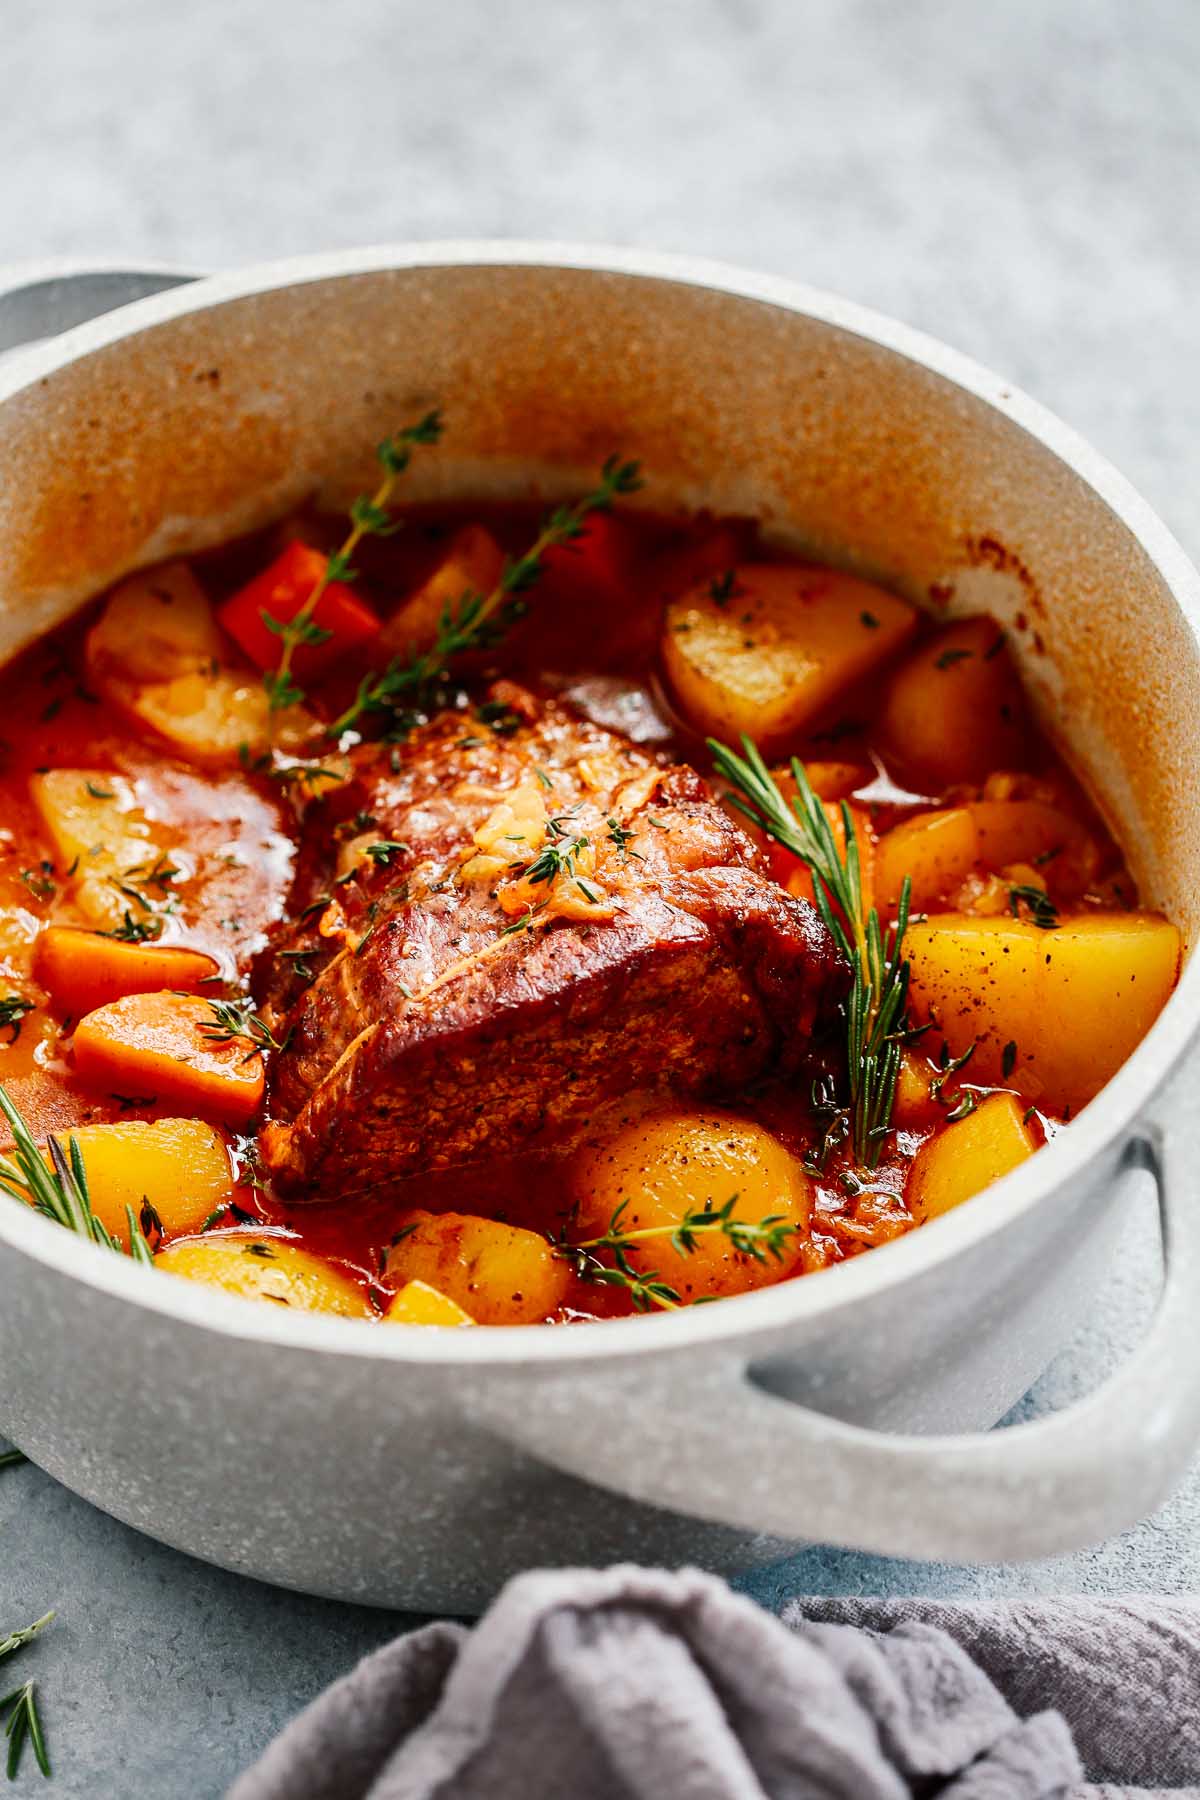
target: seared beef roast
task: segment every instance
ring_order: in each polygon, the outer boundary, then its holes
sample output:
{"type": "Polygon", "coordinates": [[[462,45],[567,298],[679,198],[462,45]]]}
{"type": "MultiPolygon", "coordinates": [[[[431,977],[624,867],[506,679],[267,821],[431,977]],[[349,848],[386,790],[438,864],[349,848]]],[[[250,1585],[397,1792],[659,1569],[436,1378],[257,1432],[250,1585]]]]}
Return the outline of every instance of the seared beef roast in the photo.
{"type": "Polygon", "coordinates": [[[286,1048],[274,1058],[262,1160],[281,1185],[320,1198],[362,1195],[423,1171],[480,1161],[515,1145],[534,1147],[571,1137],[604,1102],[641,1088],[688,1094],[726,1090],[798,1059],[836,973],[832,943],[812,906],[787,894],[762,873],[759,852],[690,767],[664,764],[623,738],[505,682],[482,713],[445,713],[398,745],[364,745],[353,753],[353,777],[309,812],[295,925],[267,954],[264,1001],[286,1048]]]}

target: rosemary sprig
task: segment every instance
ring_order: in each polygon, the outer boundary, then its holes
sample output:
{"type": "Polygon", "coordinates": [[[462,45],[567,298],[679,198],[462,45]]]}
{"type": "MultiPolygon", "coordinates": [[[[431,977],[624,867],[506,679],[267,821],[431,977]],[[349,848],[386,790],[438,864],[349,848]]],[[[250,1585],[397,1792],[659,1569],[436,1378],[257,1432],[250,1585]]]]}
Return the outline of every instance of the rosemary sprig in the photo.
{"type": "MultiPolygon", "coordinates": [[[[19,1770],[25,1744],[29,1741],[41,1773],[48,1778],[51,1770],[35,1694],[35,1684],[31,1679],[0,1698],[0,1719],[5,1717],[5,1734],[8,1741],[6,1771],[9,1781],[14,1780],[19,1770]]],[[[36,1637],[56,1616],[51,1610],[28,1626],[10,1633],[0,1641],[0,1659],[19,1651],[36,1637]]]]}
{"type": "Polygon", "coordinates": [[[30,1743],[39,1769],[45,1778],[50,1776],[51,1768],[36,1700],[34,1681],[30,1680],[0,1699],[0,1718],[7,1712],[5,1731],[9,1746],[6,1767],[8,1781],[14,1780],[18,1774],[26,1741],[30,1743]]]}
{"type": "Polygon", "coordinates": [[[413,424],[405,427],[377,446],[376,455],[384,473],[373,494],[357,496],[350,508],[351,529],[339,549],[327,559],[322,572],[303,606],[290,620],[282,621],[263,611],[263,624],[282,641],[279,665],[262,677],[272,713],[303,701],[304,691],[295,684],[291,673],[294,651],[302,644],[317,645],[327,641],[331,633],[315,624],[312,616],[331,581],[349,583],[357,577],[351,561],[364,535],[388,536],[399,527],[386,510],[397,481],[407,468],[414,448],[438,443],[442,430],[441,414],[435,409],[413,424]]]}
{"type": "Polygon", "coordinates": [[[282,1051],[287,1040],[281,1041],[275,1037],[250,1000],[221,1000],[209,998],[207,1002],[213,1015],[212,1019],[201,1023],[198,1028],[201,1035],[215,1043],[225,1043],[241,1039],[250,1045],[246,1060],[267,1050],[282,1051]]]}
{"type": "MultiPolygon", "coordinates": [[[[97,1216],[92,1207],[84,1162],[78,1139],[70,1133],[66,1152],[57,1136],[49,1135],[46,1142],[53,1167],[48,1168],[21,1114],[0,1084],[0,1111],[9,1124],[14,1140],[13,1156],[0,1155],[0,1191],[33,1206],[35,1210],[82,1237],[121,1255],[124,1247],[97,1216]]],[[[136,1261],[152,1261],[152,1255],[138,1221],[127,1208],[132,1254],[136,1261]]]]}
{"type": "Polygon", "coordinates": [[[47,1626],[52,1622],[55,1616],[54,1611],[50,1611],[30,1625],[9,1634],[0,1640],[0,1659],[15,1652],[31,1641],[47,1626]]]}
{"type": "Polygon", "coordinates": [[[612,455],[605,461],[597,487],[574,504],[560,506],[548,515],[532,545],[519,558],[507,558],[500,579],[487,596],[468,590],[456,604],[447,603],[440,616],[434,643],[428,650],[406,660],[394,657],[382,672],[364,675],[353,703],[326,729],[332,738],[355,726],[364,713],[394,710],[398,701],[415,699],[430,688],[452,658],[466,651],[490,648],[525,608],[520,597],[540,578],[546,551],[579,538],[591,513],[609,510],[617,497],[635,492],[642,486],[639,465],[612,455]]]}
{"type": "Polygon", "coordinates": [[[911,881],[905,877],[894,926],[883,932],[876,909],[865,905],[857,836],[848,804],[840,803],[846,850],[839,851],[828,817],[799,760],[793,757],[790,768],[798,792],[790,808],[751,739],[742,737],[744,757],[715,740],[708,740],[717,770],[735,790],[731,801],[755,824],[807,864],[819,912],[851,970],[851,988],[845,1003],[851,1136],[855,1156],[862,1166],[876,1167],[891,1120],[902,1047],[907,1029],[906,1006],[910,966],[901,954],[910,911],[911,881]]]}

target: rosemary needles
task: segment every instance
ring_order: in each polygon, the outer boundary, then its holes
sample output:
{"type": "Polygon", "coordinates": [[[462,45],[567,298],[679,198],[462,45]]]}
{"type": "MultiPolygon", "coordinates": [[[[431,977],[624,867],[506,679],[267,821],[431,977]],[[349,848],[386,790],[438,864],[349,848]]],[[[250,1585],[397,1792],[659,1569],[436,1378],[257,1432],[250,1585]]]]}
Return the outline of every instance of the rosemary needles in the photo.
{"type": "MultiPolygon", "coordinates": [[[[37,1704],[34,1680],[29,1680],[0,1697],[0,1715],[8,1745],[6,1764],[7,1778],[12,1781],[19,1771],[25,1745],[29,1743],[41,1773],[48,1778],[51,1771],[44,1735],[37,1704]]],[[[23,1649],[54,1619],[55,1615],[53,1610],[29,1625],[0,1638],[0,1660],[23,1649]]]]}
{"type": "Polygon", "coordinates": [[[718,773],[732,786],[731,801],[755,824],[805,863],[810,870],[818,909],[851,971],[851,986],[844,1005],[846,1023],[849,1136],[858,1163],[874,1169],[890,1126],[902,1048],[908,1030],[906,1009],[910,965],[901,954],[909,917],[911,882],[905,878],[893,928],[883,931],[876,909],[865,904],[857,838],[850,809],[843,800],[840,813],[846,848],[839,849],[830,821],[798,758],[790,763],[797,796],[789,805],[751,739],[743,737],[743,756],[715,740],[708,740],[718,773]]]}
{"type": "MultiPolygon", "coordinates": [[[[0,1191],[31,1205],[35,1210],[72,1232],[111,1251],[124,1255],[123,1244],[93,1212],[82,1152],[77,1137],[69,1135],[67,1152],[54,1134],[47,1138],[47,1148],[51,1161],[49,1168],[18,1109],[0,1084],[0,1111],[11,1129],[14,1141],[12,1156],[0,1154],[0,1191]]],[[[141,1223],[130,1204],[125,1207],[131,1254],[135,1261],[150,1263],[154,1257],[141,1223]]]]}

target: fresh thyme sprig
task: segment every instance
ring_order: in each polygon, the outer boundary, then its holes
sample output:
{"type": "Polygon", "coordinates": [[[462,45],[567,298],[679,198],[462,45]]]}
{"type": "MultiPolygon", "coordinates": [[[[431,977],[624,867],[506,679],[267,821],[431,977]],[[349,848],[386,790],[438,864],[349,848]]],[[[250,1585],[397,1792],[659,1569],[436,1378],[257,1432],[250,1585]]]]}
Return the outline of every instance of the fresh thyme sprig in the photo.
{"type": "Polygon", "coordinates": [[[556,1254],[570,1262],[581,1279],[626,1289],[637,1312],[653,1308],[674,1309],[684,1304],[678,1292],[654,1272],[639,1271],[629,1260],[629,1251],[641,1243],[667,1238],[677,1255],[693,1255],[703,1237],[716,1232],[725,1238],[733,1250],[766,1265],[770,1257],[782,1262],[789,1239],[799,1228],[781,1212],[752,1222],[733,1215],[738,1198],[736,1192],[721,1208],[688,1209],[677,1222],[627,1229],[622,1224],[629,1202],[623,1200],[614,1211],[604,1234],[581,1240],[571,1240],[565,1233],[553,1243],[556,1254]],[[605,1252],[613,1257],[612,1263],[602,1260],[605,1252]]]}
{"type": "MultiPolygon", "coordinates": [[[[0,1110],[10,1126],[14,1142],[13,1156],[0,1155],[0,1191],[32,1205],[34,1209],[67,1229],[118,1254],[126,1253],[118,1238],[109,1231],[93,1210],[82,1152],[77,1137],[68,1135],[68,1152],[53,1133],[46,1139],[52,1167],[48,1168],[18,1108],[0,1084],[0,1110]]],[[[141,1226],[130,1207],[126,1208],[133,1260],[149,1262],[153,1257],[141,1226]]]]}
{"type": "Polygon", "coordinates": [[[789,1239],[799,1227],[783,1213],[769,1214],[755,1223],[735,1216],[733,1211],[738,1199],[736,1192],[721,1208],[687,1209],[680,1221],[628,1230],[621,1224],[629,1203],[623,1200],[615,1210],[604,1235],[574,1243],[572,1249],[586,1251],[627,1249],[632,1244],[666,1237],[675,1251],[682,1255],[693,1254],[701,1236],[715,1232],[725,1237],[736,1252],[749,1255],[765,1265],[769,1256],[781,1261],[789,1239]]]}
{"type": "Polygon", "coordinates": [[[524,879],[534,884],[550,884],[561,874],[570,877],[577,876],[577,859],[582,851],[589,846],[589,838],[572,830],[572,815],[566,814],[546,819],[547,841],[536,857],[524,870],[524,879]]]}
{"type": "Polygon", "coordinates": [[[121,942],[142,943],[157,940],[162,934],[164,928],[162,917],[152,912],[146,917],[136,918],[126,907],[121,926],[97,933],[121,942]]]}
{"type": "Polygon", "coordinates": [[[287,1040],[281,1041],[275,1037],[250,1000],[221,1000],[210,998],[207,1002],[213,1014],[212,1019],[201,1023],[198,1028],[201,1035],[215,1043],[223,1043],[242,1040],[250,1045],[246,1060],[267,1050],[282,1051],[287,1040]]]}
{"type": "Polygon", "coordinates": [[[413,701],[434,684],[448,662],[463,652],[493,647],[508,626],[525,610],[521,597],[541,576],[545,553],[552,547],[576,540],[582,533],[589,515],[610,509],[616,498],[633,493],[642,486],[639,464],[612,455],[605,461],[597,487],[577,502],[560,506],[548,515],[532,545],[519,557],[507,559],[499,580],[487,596],[468,590],[456,604],[447,603],[440,616],[433,645],[410,659],[393,658],[383,671],[364,675],[352,704],[326,729],[333,738],[355,726],[364,713],[394,710],[400,701],[413,701]]]}
{"type": "Polygon", "coordinates": [[[751,740],[743,736],[743,756],[715,740],[708,740],[718,773],[736,790],[730,800],[754,823],[804,862],[810,870],[818,910],[851,970],[851,987],[845,1003],[851,1136],[855,1156],[862,1166],[876,1167],[891,1120],[905,1031],[909,967],[901,952],[910,911],[911,881],[904,878],[894,926],[883,932],[876,908],[865,904],[857,836],[848,804],[840,803],[846,849],[840,852],[827,815],[798,758],[790,766],[797,793],[790,807],[751,740]]]}
{"type": "Polygon", "coordinates": [[[313,614],[331,581],[350,583],[357,577],[351,562],[362,538],[368,535],[389,536],[399,527],[386,510],[396,483],[408,467],[414,448],[438,443],[442,430],[441,414],[435,409],[413,424],[405,427],[377,446],[376,455],[384,473],[373,494],[357,496],[350,507],[351,529],[339,549],[327,559],[322,572],[302,608],[288,621],[280,621],[265,611],[260,615],[266,627],[282,641],[279,665],[262,677],[272,713],[300,702],[305,696],[292,677],[293,652],[301,645],[320,645],[332,634],[314,623],[313,614]]]}

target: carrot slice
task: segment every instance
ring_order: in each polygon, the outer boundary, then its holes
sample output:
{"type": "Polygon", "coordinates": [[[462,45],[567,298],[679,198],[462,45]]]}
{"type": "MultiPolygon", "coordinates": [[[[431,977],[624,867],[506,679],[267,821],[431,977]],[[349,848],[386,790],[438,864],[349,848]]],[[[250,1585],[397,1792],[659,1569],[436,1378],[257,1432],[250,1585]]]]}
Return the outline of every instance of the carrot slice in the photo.
{"type": "Polygon", "coordinates": [[[632,544],[628,529],[622,521],[607,513],[599,512],[591,515],[576,536],[568,541],[551,546],[543,555],[543,573],[539,586],[539,594],[551,594],[557,599],[577,599],[596,604],[608,603],[620,598],[632,581],[632,544]]]}
{"type": "Polygon", "coordinates": [[[170,990],[194,992],[220,971],[214,958],[187,948],[124,941],[75,927],[51,926],[42,931],[36,943],[35,975],[60,1007],[77,1017],[127,995],[170,990]]]}
{"type": "MultiPolygon", "coordinates": [[[[303,609],[326,570],[328,560],[324,554],[299,541],[289,544],[274,562],[221,606],[216,615],[221,626],[260,669],[276,669],[282,656],[282,638],[264,622],[264,613],[280,624],[289,622],[303,609]]],[[[308,678],[377,635],[382,625],[378,615],[343,582],[331,581],[324,589],[312,615],[313,625],[330,635],[320,643],[297,645],[292,661],[297,674],[308,678]]]]}
{"type": "Polygon", "coordinates": [[[166,992],[131,994],[89,1013],[78,1025],[73,1041],[76,1068],[83,1079],[111,1090],[151,1096],[233,1124],[246,1124],[261,1106],[264,1084],[262,1057],[241,1039],[218,1041],[202,1029],[215,1023],[211,1007],[203,999],[166,992]]]}

